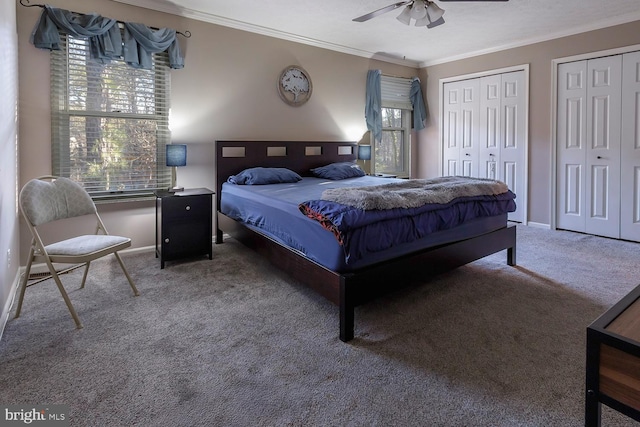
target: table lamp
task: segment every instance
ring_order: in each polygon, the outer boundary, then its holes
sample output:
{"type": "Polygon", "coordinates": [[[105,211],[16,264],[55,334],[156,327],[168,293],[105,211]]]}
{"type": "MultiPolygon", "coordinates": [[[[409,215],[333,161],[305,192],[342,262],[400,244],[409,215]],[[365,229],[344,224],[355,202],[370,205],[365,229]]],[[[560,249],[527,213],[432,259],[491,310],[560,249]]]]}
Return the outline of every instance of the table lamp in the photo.
{"type": "Polygon", "coordinates": [[[358,145],[358,149],[357,158],[363,160],[363,162],[364,168],[366,173],[370,172],[366,166],[366,162],[371,159],[371,145],[365,144],[360,144],[362,145],[358,145]]]}
{"type": "Polygon", "coordinates": [[[179,187],[177,184],[177,174],[176,167],[186,166],[187,150],[187,146],[184,144],[170,144],[166,146],[166,165],[172,168],[172,177],[171,182],[174,186],[168,191],[172,192],[176,192],[183,191],[185,187],[179,187]]]}

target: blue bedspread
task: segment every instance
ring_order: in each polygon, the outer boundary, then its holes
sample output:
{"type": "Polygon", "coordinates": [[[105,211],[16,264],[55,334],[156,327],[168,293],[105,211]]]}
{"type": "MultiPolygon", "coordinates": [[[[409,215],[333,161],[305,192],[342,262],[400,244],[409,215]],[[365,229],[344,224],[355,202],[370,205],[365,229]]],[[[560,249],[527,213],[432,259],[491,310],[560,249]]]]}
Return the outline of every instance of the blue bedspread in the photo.
{"type": "MultiPolygon", "coordinates": [[[[348,187],[378,186],[403,180],[366,176],[337,181],[308,177],[296,183],[261,185],[237,185],[226,182],[222,184],[220,211],[229,217],[245,224],[333,271],[348,272],[432,246],[483,234],[504,226],[507,218],[506,212],[513,211],[515,207],[512,194],[486,201],[469,200],[465,203],[459,203],[448,213],[445,205],[425,206],[421,216],[396,218],[401,212],[380,212],[363,219],[363,212],[341,205],[325,205],[321,207],[314,204],[323,199],[325,190],[348,187]],[[346,244],[340,244],[334,233],[328,231],[316,220],[300,212],[300,204],[306,204],[327,218],[327,226],[333,221],[341,228],[336,228],[337,232],[343,231],[346,244]],[[353,218],[357,219],[348,227],[348,222],[353,218]],[[382,214],[384,220],[376,223],[382,214]]],[[[416,210],[403,213],[411,216],[416,210]]]]}
{"type": "Polygon", "coordinates": [[[488,196],[460,197],[446,204],[427,204],[417,208],[404,209],[400,208],[380,210],[365,210],[321,199],[307,201],[299,204],[300,211],[307,216],[319,222],[323,227],[332,232],[343,247],[347,260],[350,258],[359,259],[362,254],[383,250],[398,244],[415,241],[435,231],[449,229],[476,218],[493,216],[515,211],[515,194],[509,191],[503,194],[488,196]],[[364,234],[368,238],[361,238],[364,234]]]}

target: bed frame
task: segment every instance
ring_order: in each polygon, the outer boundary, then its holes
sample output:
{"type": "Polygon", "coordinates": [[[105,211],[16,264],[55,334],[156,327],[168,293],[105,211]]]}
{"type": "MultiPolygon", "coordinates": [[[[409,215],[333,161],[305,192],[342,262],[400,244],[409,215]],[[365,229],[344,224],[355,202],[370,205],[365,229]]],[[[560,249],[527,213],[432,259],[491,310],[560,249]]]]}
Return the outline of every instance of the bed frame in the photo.
{"type": "Polygon", "coordinates": [[[274,265],[317,292],[339,307],[339,339],[346,342],[354,338],[354,313],[355,307],[384,294],[395,291],[416,277],[425,278],[453,269],[502,250],[507,250],[507,264],[513,266],[516,262],[516,226],[508,226],[479,236],[425,249],[397,258],[347,273],[335,272],[308,259],[299,253],[225,215],[220,212],[221,187],[228,177],[250,167],[286,167],[304,176],[309,176],[309,169],[340,161],[352,161],[356,160],[356,142],[260,141],[216,141],[216,211],[217,227],[215,243],[223,243],[223,233],[228,234],[266,258],[274,265]]]}

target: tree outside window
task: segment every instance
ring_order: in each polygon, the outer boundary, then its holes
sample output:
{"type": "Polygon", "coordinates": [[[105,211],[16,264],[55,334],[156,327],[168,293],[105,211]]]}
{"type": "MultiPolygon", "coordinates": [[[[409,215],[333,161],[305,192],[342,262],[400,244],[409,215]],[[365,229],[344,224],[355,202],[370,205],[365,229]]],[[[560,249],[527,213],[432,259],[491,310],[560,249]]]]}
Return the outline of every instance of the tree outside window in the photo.
{"type": "Polygon", "coordinates": [[[105,64],[90,59],[88,41],[63,34],[63,49],[52,53],[52,103],[53,171],[55,175],[68,177],[82,184],[95,200],[151,196],[154,189],[170,187],[170,169],[165,166],[164,147],[170,140],[168,121],[170,92],[168,58],[166,53],[154,54],[154,67],[150,70],[132,68],[119,59],[105,64]]]}
{"type": "Polygon", "coordinates": [[[407,177],[409,176],[408,160],[409,156],[409,139],[410,135],[409,128],[410,111],[398,108],[392,108],[384,107],[381,109],[382,117],[382,136],[381,141],[376,141],[375,148],[375,173],[384,173],[407,177]]]}

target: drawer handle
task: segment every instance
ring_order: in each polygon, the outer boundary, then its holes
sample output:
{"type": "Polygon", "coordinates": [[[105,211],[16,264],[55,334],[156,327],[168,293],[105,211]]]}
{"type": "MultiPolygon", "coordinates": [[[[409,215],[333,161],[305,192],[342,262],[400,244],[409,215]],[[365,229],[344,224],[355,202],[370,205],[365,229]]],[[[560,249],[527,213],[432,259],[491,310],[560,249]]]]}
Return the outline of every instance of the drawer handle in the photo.
{"type": "Polygon", "coordinates": [[[167,243],[169,243],[170,239],[169,241],[169,238],[165,238],[164,242],[167,243]]]}
{"type": "Polygon", "coordinates": [[[186,209],[188,211],[192,208],[190,206],[186,206],[185,210],[186,209]]]}

